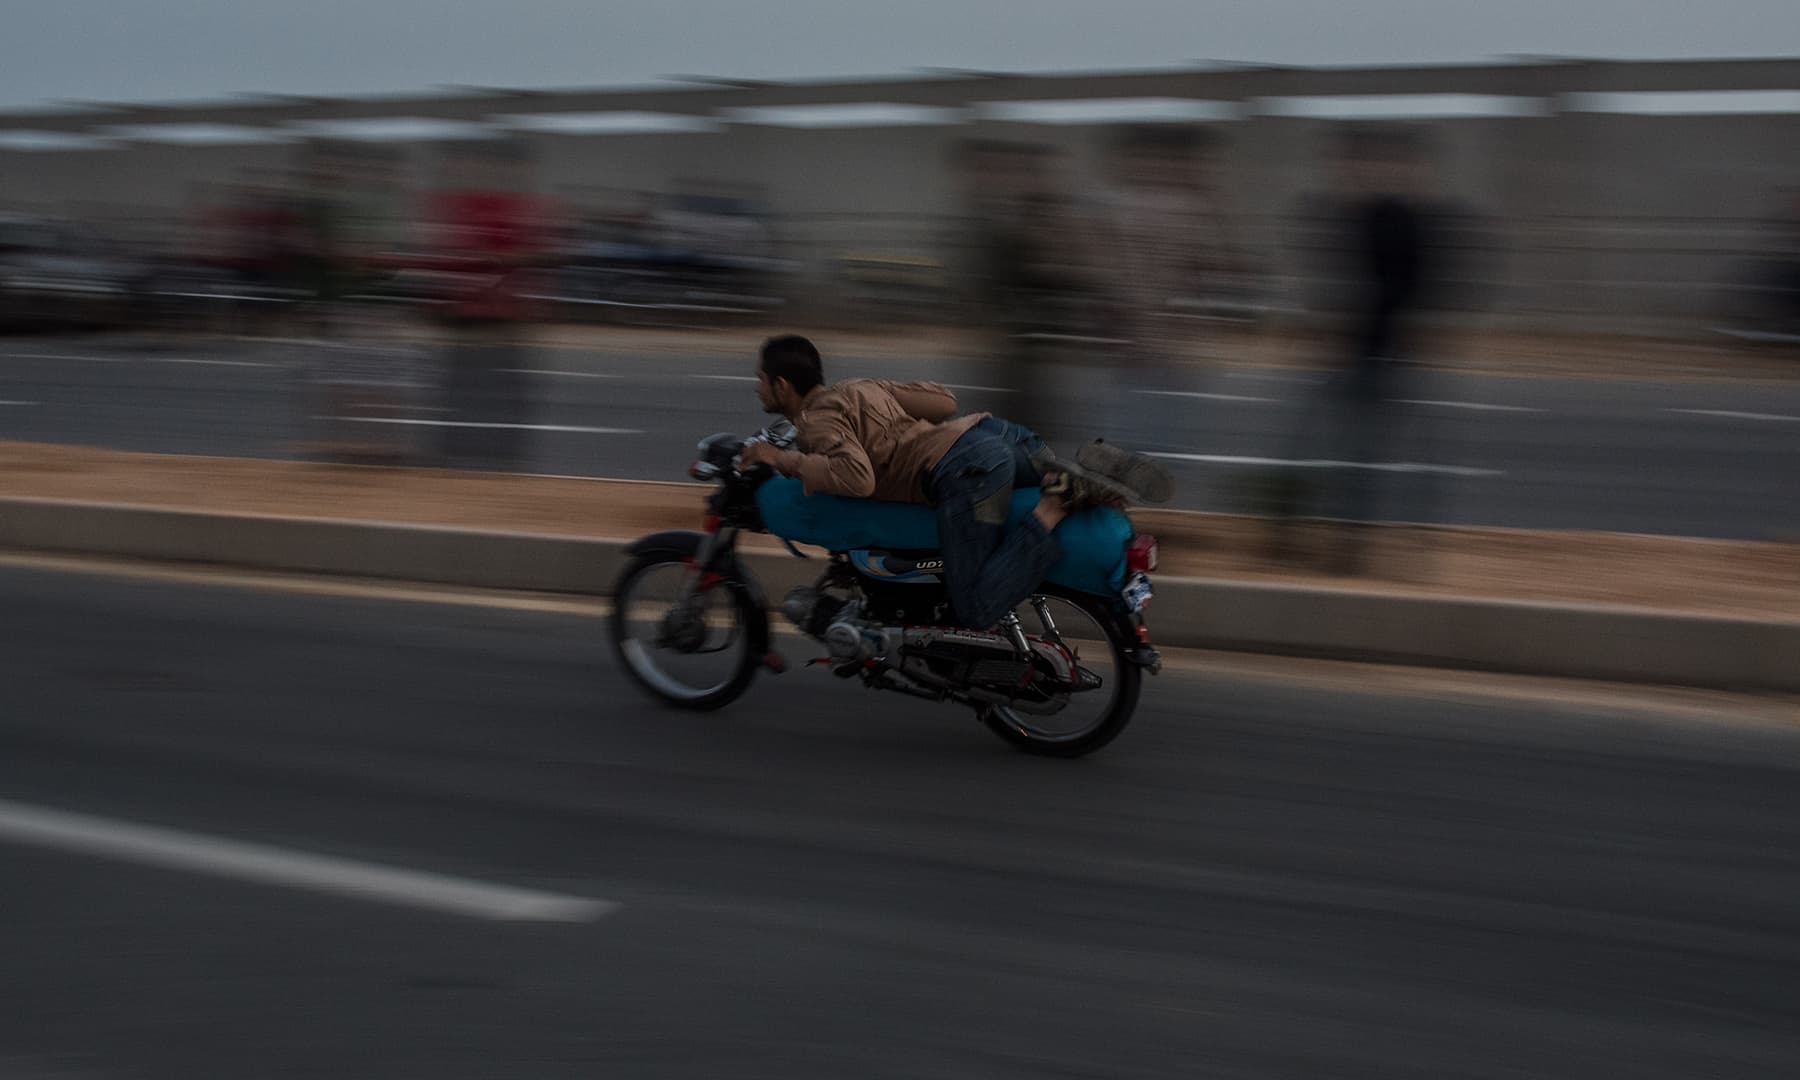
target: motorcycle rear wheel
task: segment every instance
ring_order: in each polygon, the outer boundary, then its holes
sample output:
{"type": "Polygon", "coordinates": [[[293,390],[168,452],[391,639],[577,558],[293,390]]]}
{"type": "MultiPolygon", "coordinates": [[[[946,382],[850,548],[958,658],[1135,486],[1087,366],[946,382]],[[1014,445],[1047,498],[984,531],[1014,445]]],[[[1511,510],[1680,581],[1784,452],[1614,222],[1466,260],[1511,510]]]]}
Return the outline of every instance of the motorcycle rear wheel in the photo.
{"type": "MultiPolygon", "coordinates": [[[[1059,631],[1071,647],[1084,667],[1095,667],[1096,652],[1103,650],[1111,667],[1109,672],[1098,672],[1106,682],[1101,688],[1071,695],[1071,703],[1086,703],[1089,695],[1109,695],[1093,720],[1068,729],[1007,706],[987,705],[978,709],[979,718],[1000,738],[1023,752],[1049,757],[1076,758],[1105,747],[1125,729],[1133,714],[1141,692],[1142,670],[1129,656],[1132,643],[1126,640],[1123,626],[1104,598],[1048,586],[1036,594],[1049,602],[1059,631]],[[1064,615],[1072,610],[1080,615],[1080,627],[1064,615]]],[[[1030,600],[1018,610],[1027,635],[1035,638],[1044,635],[1030,600]]]]}

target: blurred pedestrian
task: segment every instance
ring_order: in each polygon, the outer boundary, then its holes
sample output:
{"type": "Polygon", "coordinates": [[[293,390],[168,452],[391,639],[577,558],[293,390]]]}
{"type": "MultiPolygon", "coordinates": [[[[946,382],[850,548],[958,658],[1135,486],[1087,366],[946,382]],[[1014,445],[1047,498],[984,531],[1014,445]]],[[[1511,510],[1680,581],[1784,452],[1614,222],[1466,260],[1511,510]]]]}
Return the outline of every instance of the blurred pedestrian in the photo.
{"type": "Polygon", "coordinates": [[[959,162],[964,197],[970,298],[975,322],[987,344],[983,352],[1000,362],[1000,383],[1015,393],[1009,411],[1016,421],[1056,441],[1071,434],[1063,426],[1063,403],[1056,400],[1058,341],[1093,331],[1082,316],[1084,302],[1092,296],[1093,286],[1084,260],[1087,253],[1082,221],[1076,213],[1054,151],[1042,145],[983,139],[963,145],[959,162]]]}
{"type": "Polygon", "coordinates": [[[246,172],[234,221],[236,236],[234,242],[240,287],[247,300],[243,307],[242,331],[267,334],[279,322],[294,294],[296,271],[295,260],[299,242],[299,226],[294,199],[282,169],[253,169],[246,172]]]}
{"type": "Polygon", "coordinates": [[[301,324],[310,334],[311,377],[322,406],[312,411],[322,425],[323,441],[315,450],[336,461],[394,462],[410,456],[406,427],[378,422],[409,406],[414,364],[398,341],[394,314],[376,300],[381,282],[393,271],[390,262],[403,234],[405,214],[393,159],[386,150],[361,145],[320,143],[307,151],[303,192],[293,213],[294,233],[293,262],[300,291],[301,324]]]}
{"type": "Polygon", "coordinates": [[[448,182],[434,206],[438,251],[457,281],[441,310],[449,337],[445,365],[444,400],[451,426],[445,427],[444,458],[452,466],[515,470],[526,465],[531,416],[525,336],[537,310],[533,284],[549,253],[543,210],[532,192],[531,159],[519,140],[473,140],[454,146],[448,160],[448,182]]]}
{"type": "MultiPolygon", "coordinates": [[[[1448,214],[1430,195],[1426,146],[1419,132],[1405,127],[1355,127],[1340,133],[1333,160],[1337,192],[1314,205],[1326,216],[1323,278],[1333,283],[1327,303],[1332,318],[1330,376],[1296,433],[1297,458],[1318,464],[1311,475],[1282,484],[1294,501],[1286,510],[1311,510],[1345,525],[1328,563],[1333,572],[1354,573],[1363,567],[1368,525],[1377,519],[1377,496],[1401,487],[1382,483],[1383,474],[1403,475],[1384,461],[1407,434],[1415,447],[1428,442],[1421,418],[1404,412],[1424,312],[1433,304],[1449,267],[1448,214]]],[[[1429,520],[1436,502],[1436,482],[1428,469],[1404,473],[1412,504],[1403,511],[1417,520],[1429,520]]]]}
{"type": "Polygon", "coordinates": [[[1739,271],[1727,298],[1724,332],[1749,341],[1789,343],[1800,342],[1800,187],[1782,192],[1782,202],[1764,224],[1762,250],[1739,271]]]}
{"type": "Polygon", "coordinates": [[[1214,139],[1207,130],[1186,125],[1149,125],[1127,129],[1113,151],[1110,185],[1100,193],[1098,210],[1104,275],[1119,344],[1104,434],[1158,449],[1175,450],[1186,442],[1186,431],[1205,426],[1194,418],[1195,400],[1176,397],[1187,385],[1187,362],[1204,325],[1198,317],[1211,293],[1224,288],[1224,272],[1241,262],[1228,227],[1222,192],[1214,174],[1214,139]]]}

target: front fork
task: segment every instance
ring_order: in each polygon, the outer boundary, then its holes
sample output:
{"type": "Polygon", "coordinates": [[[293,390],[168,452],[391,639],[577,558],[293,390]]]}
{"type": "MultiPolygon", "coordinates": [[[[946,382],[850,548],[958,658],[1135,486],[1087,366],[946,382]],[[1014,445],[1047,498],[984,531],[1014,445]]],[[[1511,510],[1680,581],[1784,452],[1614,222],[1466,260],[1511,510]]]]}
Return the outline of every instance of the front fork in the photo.
{"type": "Polygon", "coordinates": [[[703,620],[708,592],[725,579],[714,567],[721,553],[728,552],[735,541],[737,530],[734,526],[722,525],[719,515],[709,514],[705,522],[705,528],[694,554],[685,559],[686,568],[679,592],[663,620],[660,645],[689,639],[698,620],[703,620]]]}
{"type": "Polygon", "coordinates": [[[689,562],[690,573],[683,592],[684,599],[702,595],[723,577],[714,568],[719,556],[733,549],[739,530],[738,526],[725,524],[717,513],[711,513],[706,516],[701,540],[689,562]]]}
{"type": "MultiPolygon", "coordinates": [[[[724,523],[718,513],[709,513],[705,519],[701,539],[693,554],[687,561],[688,570],[676,607],[671,610],[668,620],[686,620],[703,619],[708,596],[713,588],[727,582],[727,575],[717,568],[723,563],[729,563],[741,527],[724,523]]],[[[786,672],[786,660],[768,644],[766,631],[762,634],[764,653],[760,660],[764,667],[776,674],[786,672]]],[[[666,621],[665,626],[675,625],[666,621]]]]}

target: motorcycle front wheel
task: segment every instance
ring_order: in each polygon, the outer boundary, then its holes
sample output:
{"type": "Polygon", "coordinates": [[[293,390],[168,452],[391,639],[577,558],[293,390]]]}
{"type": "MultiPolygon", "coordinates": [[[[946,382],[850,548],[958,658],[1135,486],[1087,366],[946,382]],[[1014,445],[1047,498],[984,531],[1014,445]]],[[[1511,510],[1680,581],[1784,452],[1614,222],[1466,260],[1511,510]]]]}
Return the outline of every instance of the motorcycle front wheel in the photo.
{"type": "Polygon", "coordinates": [[[614,651],[632,680],[656,697],[679,708],[712,711],[732,702],[747,689],[762,658],[756,657],[748,628],[761,616],[748,592],[725,580],[699,589],[686,556],[673,552],[652,552],[634,559],[621,574],[614,588],[610,630],[614,651]]]}

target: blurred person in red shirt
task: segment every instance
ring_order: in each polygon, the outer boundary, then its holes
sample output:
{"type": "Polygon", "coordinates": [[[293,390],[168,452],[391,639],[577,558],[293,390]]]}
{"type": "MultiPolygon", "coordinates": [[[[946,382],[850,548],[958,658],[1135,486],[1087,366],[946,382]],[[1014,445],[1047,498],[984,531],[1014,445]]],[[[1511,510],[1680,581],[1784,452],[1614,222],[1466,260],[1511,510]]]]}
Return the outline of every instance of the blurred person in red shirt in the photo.
{"type": "Polygon", "coordinates": [[[435,199],[431,210],[440,268],[450,271],[452,282],[441,310],[450,335],[446,366],[445,403],[456,426],[448,428],[443,452],[448,465],[515,470],[525,461],[530,408],[529,386],[524,375],[527,327],[539,314],[534,294],[551,250],[547,207],[531,190],[531,162],[523,144],[515,140],[478,140],[454,146],[447,161],[449,182],[435,199]]]}
{"type": "MultiPolygon", "coordinates": [[[[295,259],[300,242],[298,235],[300,224],[285,175],[278,169],[246,170],[233,220],[234,263],[239,279],[249,296],[268,299],[296,286],[295,259]]],[[[280,314],[280,305],[253,301],[243,313],[253,321],[265,324],[280,314]]]]}

